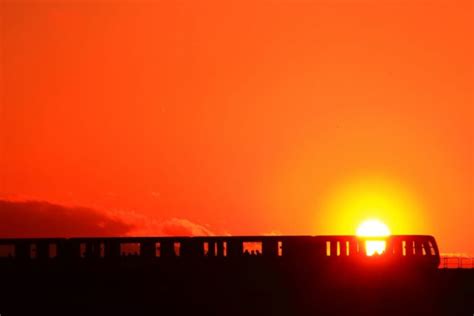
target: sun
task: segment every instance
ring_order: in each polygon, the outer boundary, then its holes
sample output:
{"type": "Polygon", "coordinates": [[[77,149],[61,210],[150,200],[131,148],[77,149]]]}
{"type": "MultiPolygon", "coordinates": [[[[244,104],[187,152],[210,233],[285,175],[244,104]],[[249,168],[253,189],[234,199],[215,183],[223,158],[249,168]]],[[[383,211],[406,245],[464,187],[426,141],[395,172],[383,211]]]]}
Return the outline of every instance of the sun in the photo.
{"type": "Polygon", "coordinates": [[[390,235],[390,231],[387,225],[380,221],[381,220],[373,219],[369,219],[361,223],[357,229],[356,234],[357,236],[366,237],[385,237],[390,235]]]}
{"type": "Polygon", "coordinates": [[[381,254],[385,251],[386,247],[386,242],[383,238],[390,235],[390,231],[387,225],[379,220],[375,219],[369,219],[361,223],[357,229],[356,235],[360,237],[371,237],[372,240],[366,240],[366,253],[368,256],[372,256],[375,254],[381,254]],[[374,237],[381,237],[383,240],[372,239],[374,237]]]}

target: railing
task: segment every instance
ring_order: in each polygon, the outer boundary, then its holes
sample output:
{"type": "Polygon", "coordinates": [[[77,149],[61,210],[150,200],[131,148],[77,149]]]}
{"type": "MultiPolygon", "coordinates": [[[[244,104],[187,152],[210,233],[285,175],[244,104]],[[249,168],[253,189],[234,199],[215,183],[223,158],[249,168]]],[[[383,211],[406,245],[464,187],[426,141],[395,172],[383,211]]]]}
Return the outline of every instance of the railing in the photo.
{"type": "Polygon", "coordinates": [[[471,257],[461,257],[443,256],[445,257],[441,257],[441,261],[440,268],[445,269],[474,269],[474,257],[470,258],[471,257]]]}

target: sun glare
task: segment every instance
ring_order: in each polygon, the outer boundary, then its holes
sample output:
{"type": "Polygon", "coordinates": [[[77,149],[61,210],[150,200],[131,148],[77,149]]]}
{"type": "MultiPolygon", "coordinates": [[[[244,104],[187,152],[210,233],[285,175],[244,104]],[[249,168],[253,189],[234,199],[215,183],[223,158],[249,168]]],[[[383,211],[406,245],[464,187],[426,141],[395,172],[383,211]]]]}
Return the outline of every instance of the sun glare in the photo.
{"type": "MultiPolygon", "coordinates": [[[[387,225],[378,220],[372,219],[371,220],[367,220],[361,223],[359,227],[357,228],[356,235],[360,237],[386,237],[390,235],[390,231],[387,225]]],[[[369,257],[375,254],[381,254],[385,251],[386,245],[386,240],[366,240],[366,253],[369,257]]]]}

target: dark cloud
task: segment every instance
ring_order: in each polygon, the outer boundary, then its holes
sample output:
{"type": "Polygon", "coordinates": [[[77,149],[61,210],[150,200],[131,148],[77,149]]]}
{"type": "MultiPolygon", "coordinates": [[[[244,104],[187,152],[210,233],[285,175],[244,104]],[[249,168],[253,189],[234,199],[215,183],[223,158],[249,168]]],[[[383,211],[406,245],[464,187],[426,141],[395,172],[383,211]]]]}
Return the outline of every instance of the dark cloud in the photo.
{"type": "Polygon", "coordinates": [[[124,220],[110,216],[103,212],[94,209],[82,207],[68,207],[47,202],[41,201],[16,201],[0,200],[0,237],[68,237],[103,236],[119,236],[126,235],[135,227],[124,220]]]}
{"type": "Polygon", "coordinates": [[[0,200],[0,238],[11,237],[77,237],[122,236],[210,236],[214,234],[206,227],[182,218],[173,218],[160,222],[143,215],[131,212],[107,212],[85,207],[70,207],[43,201],[32,200],[22,201],[0,200]]]}

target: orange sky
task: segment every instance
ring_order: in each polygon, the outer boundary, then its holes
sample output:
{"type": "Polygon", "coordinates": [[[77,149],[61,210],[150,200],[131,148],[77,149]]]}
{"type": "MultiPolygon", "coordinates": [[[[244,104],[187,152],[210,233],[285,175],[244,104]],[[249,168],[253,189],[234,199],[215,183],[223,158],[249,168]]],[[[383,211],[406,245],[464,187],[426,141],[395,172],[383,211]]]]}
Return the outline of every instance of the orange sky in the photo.
{"type": "Polygon", "coordinates": [[[28,199],[107,210],[158,221],[181,218],[204,226],[216,233],[245,234],[277,233],[292,234],[352,234],[362,219],[375,216],[388,223],[394,233],[435,234],[444,252],[474,252],[474,91],[474,6],[472,1],[337,0],[333,1],[273,0],[129,1],[5,0],[0,3],[1,30],[0,198],[19,200],[28,199]]]}

